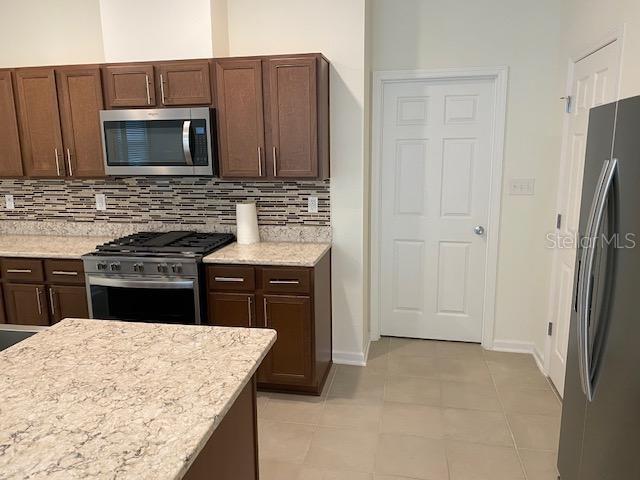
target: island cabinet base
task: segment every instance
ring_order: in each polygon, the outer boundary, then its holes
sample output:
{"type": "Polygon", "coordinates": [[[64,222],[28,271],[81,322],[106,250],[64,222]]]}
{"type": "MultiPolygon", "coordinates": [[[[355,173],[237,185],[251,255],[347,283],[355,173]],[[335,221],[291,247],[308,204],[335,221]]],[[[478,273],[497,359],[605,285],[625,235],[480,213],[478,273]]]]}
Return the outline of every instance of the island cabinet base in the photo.
{"type": "Polygon", "coordinates": [[[258,480],[259,476],[256,392],[256,377],[254,376],[244,389],[184,476],[182,480],[258,480]]]}

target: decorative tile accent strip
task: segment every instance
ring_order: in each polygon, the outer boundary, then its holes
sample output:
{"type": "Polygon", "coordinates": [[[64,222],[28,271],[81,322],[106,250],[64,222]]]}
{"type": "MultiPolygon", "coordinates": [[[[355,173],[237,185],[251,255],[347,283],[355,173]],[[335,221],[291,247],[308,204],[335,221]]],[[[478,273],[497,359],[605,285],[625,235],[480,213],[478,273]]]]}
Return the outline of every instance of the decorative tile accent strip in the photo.
{"type": "Polygon", "coordinates": [[[0,180],[0,195],[14,194],[15,210],[0,209],[0,220],[36,221],[91,222],[126,224],[136,224],[135,230],[146,228],[141,225],[160,224],[175,228],[180,225],[195,229],[218,230],[235,226],[235,204],[244,201],[256,201],[258,209],[258,219],[261,227],[278,226],[309,226],[330,227],[330,206],[329,181],[251,182],[232,182],[206,177],[128,177],[88,180],[64,180],[60,179],[34,180],[10,179],[0,180]],[[95,193],[106,194],[107,210],[98,212],[95,208],[95,193]],[[318,196],[318,213],[307,213],[308,196],[318,196]]]}

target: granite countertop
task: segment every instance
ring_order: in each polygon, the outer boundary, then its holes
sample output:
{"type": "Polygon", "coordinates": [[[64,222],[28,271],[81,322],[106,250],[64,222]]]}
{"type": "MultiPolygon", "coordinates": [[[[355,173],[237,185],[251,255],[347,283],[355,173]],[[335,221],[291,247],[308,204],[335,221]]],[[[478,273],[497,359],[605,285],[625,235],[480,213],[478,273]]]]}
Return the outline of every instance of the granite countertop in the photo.
{"type": "Polygon", "coordinates": [[[45,258],[74,259],[78,259],[83,255],[94,251],[96,246],[114,239],[110,237],[94,236],[59,236],[37,235],[0,235],[0,257],[22,257],[45,258]]]}
{"type": "Polygon", "coordinates": [[[203,263],[272,265],[313,267],[332,246],[328,243],[302,243],[280,242],[261,242],[255,244],[247,245],[231,244],[204,257],[203,263]]]}
{"type": "Polygon", "coordinates": [[[182,477],[250,379],[275,340],[274,330],[196,326],[186,326],[78,319],[67,319],[0,353],[0,479],[135,479],[174,480],[182,477]]]}

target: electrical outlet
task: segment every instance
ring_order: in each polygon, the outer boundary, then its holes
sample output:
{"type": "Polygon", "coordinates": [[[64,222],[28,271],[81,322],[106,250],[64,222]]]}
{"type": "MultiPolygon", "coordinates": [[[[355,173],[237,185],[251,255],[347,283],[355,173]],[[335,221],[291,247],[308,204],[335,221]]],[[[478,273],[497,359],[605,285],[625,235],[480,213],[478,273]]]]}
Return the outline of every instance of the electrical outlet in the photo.
{"type": "Polygon", "coordinates": [[[105,211],[107,208],[106,202],[106,198],[105,194],[95,194],[95,198],[96,210],[101,211],[105,211]]]}
{"type": "Polygon", "coordinates": [[[14,197],[12,194],[9,194],[5,195],[5,207],[6,209],[11,210],[15,209],[14,197]]]}
{"type": "Polygon", "coordinates": [[[313,196],[309,196],[311,197],[308,197],[308,213],[318,213],[318,197],[313,196]]]}
{"type": "Polygon", "coordinates": [[[535,179],[530,178],[528,179],[511,179],[509,185],[509,195],[534,195],[535,187],[535,179]]]}

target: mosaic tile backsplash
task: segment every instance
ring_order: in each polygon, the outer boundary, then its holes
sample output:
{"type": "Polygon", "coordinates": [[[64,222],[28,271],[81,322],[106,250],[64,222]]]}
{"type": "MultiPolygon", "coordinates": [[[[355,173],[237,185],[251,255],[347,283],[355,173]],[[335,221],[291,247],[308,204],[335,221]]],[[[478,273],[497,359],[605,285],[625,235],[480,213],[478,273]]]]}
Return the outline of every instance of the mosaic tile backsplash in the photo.
{"type": "Polygon", "coordinates": [[[28,180],[8,179],[0,180],[0,195],[14,194],[15,210],[5,210],[3,200],[0,212],[0,220],[91,222],[142,224],[160,222],[164,224],[201,225],[212,223],[227,225],[235,225],[235,204],[244,201],[255,201],[258,208],[258,218],[260,226],[330,226],[330,206],[329,181],[263,182],[232,182],[206,177],[182,177],[168,179],[164,177],[129,177],[89,180],[28,180]],[[97,211],[95,207],[95,193],[106,194],[107,211],[97,211]],[[318,213],[307,213],[308,196],[318,196],[318,213]]]}

